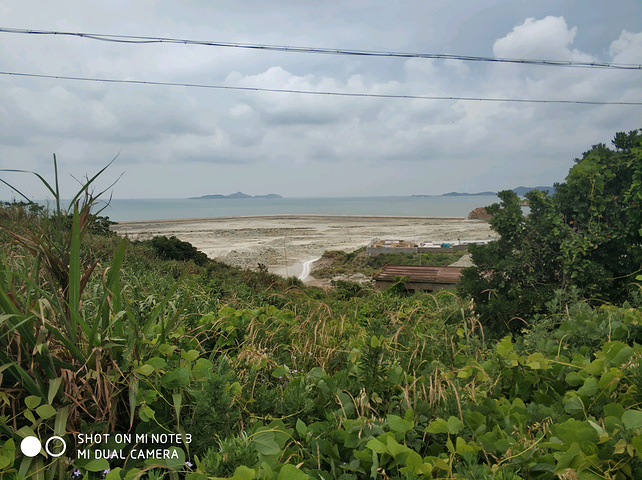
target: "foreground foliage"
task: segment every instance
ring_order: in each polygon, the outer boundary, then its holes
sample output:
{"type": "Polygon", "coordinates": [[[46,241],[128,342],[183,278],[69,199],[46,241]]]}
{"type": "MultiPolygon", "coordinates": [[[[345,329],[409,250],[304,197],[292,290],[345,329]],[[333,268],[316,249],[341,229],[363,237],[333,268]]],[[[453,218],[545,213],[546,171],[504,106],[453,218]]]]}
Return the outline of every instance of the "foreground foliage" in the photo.
{"type": "Polygon", "coordinates": [[[7,246],[0,259],[0,474],[1,478],[174,479],[202,480],[214,478],[296,480],[302,479],[625,479],[642,477],[642,310],[629,304],[593,306],[590,302],[574,300],[563,290],[552,291],[546,313],[532,314],[518,334],[498,335],[480,321],[474,304],[451,293],[409,295],[341,285],[331,292],[304,287],[264,272],[243,271],[211,261],[166,259],[151,243],[131,244],[117,237],[91,234],[91,196],[71,205],[71,228],[56,228],[57,219],[29,209],[2,209],[1,242],[7,246]],[[21,453],[20,442],[29,435],[45,441],[54,434],[67,440],[68,450],[58,458],[44,451],[32,458],[21,453]],[[141,446],[168,452],[169,458],[138,457],[141,446]],[[108,442],[79,442],[79,434],[109,434],[108,442]],[[116,433],[141,435],[141,440],[117,443],[116,433]],[[166,434],[166,440],[142,440],[153,434],[166,434]],[[117,452],[116,458],[105,458],[103,451],[117,452]]]}

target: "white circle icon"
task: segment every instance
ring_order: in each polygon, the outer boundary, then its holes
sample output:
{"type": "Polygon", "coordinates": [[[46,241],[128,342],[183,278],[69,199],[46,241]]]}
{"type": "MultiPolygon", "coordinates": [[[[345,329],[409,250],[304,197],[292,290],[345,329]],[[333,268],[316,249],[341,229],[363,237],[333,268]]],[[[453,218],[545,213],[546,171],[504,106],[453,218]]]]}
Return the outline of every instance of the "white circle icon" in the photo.
{"type": "Polygon", "coordinates": [[[51,436],[47,441],[44,448],[48,455],[52,457],[58,457],[64,454],[66,450],[66,443],[64,439],[59,436],[51,436]],[[49,445],[52,440],[58,440],[62,445],[62,449],[60,452],[56,453],[52,453],[49,449],[49,445]]]}
{"type": "Polygon", "coordinates": [[[35,457],[40,451],[42,447],[40,440],[34,436],[27,436],[21,441],[20,448],[23,454],[28,457],[35,457]]]}

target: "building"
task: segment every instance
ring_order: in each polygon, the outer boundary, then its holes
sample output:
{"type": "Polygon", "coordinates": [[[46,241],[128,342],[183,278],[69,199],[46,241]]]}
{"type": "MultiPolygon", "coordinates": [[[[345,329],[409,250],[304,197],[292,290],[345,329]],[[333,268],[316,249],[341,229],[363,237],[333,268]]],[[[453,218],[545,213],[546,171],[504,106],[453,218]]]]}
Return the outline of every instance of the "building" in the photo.
{"type": "Polygon", "coordinates": [[[375,285],[378,290],[383,290],[398,282],[400,278],[404,278],[403,282],[406,288],[411,291],[435,291],[445,289],[453,289],[460,282],[460,278],[462,267],[438,267],[407,265],[385,265],[379,273],[374,276],[375,285]]]}
{"type": "Polygon", "coordinates": [[[419,254],[417,253],[446,253],[458,251],[466,251],[469,244],[487,244],[490,240],[464,240],[436,242],[421,242],[417,243],[404,240],[385,240],[375,239],[370,242],[366,248],[367,255],[372,256],[381,254],[392,253],[419,254]]]}

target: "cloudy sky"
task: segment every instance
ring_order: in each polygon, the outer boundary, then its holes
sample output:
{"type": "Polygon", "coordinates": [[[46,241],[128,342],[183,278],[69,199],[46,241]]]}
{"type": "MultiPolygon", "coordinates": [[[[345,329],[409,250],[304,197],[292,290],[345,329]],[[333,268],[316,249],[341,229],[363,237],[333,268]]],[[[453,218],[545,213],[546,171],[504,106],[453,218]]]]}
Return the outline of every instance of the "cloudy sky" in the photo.
{"type": "MultiPolygon", "coordinates": [[[[116,156],[103,181],[105,186],[124,173],[112,191],[115,198],[169,198],[241,191],[250,194],[278,193],[287,197],[439,194],[453,191],[470,192],[550,184],[563,180],[574,159],[596,143],[609,143],[616,132],[642,128],[642,106],[510,103],[336,96],[90,82],[0,75],[0,168],[34,170],[51,178],[53,152],[58,156],[63,192],[72,193],[77,179],[92,174],[116,156]]],[[[100,1],[3,0],[0,4],[0,28],[169,37],[198,40],[343,49],[642,64],[642,3],[638,0],[532,0],[316,1],[120,0],[100,1]]],[[[440,60],[308,54],[190,45],[109,43],[76,37],[0,33],[0,71],[4,72],[226,86],[368,94],[624,102],[642,102],[642,71],[554,67],[440,60]]],[[[44,192],[31,177],[2,173],[0,178],[18,185],[31,198],[43,198],[44,192]]],[[[0,184],[0,198],[7,200],[14,195],[0,184]]]]}

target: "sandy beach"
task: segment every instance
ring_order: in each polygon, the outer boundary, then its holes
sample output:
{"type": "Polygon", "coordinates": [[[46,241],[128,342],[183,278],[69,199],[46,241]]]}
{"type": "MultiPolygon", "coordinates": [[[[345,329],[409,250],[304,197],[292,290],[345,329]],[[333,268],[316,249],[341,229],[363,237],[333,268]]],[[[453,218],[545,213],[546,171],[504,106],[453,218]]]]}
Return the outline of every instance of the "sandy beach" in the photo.
{"type": "Polygon", "coordinates": [[[268,267],[269,271],[284,276],[308,277],[315,261],[327,250],[342,250],[348,252],[367,245],[372,239],[402,239],[416,242],[429,241],[483,240],[495,237],[487,222],[456,217],[403,217],[303,215],[280,215],[276,216],[258,216],[173,220],[122,222],[112,227],[117,233],[141,240],[160,235],[173,236],[192,244],[212,258],[238,267],[256,269],[260,263],[268,267]]]}

